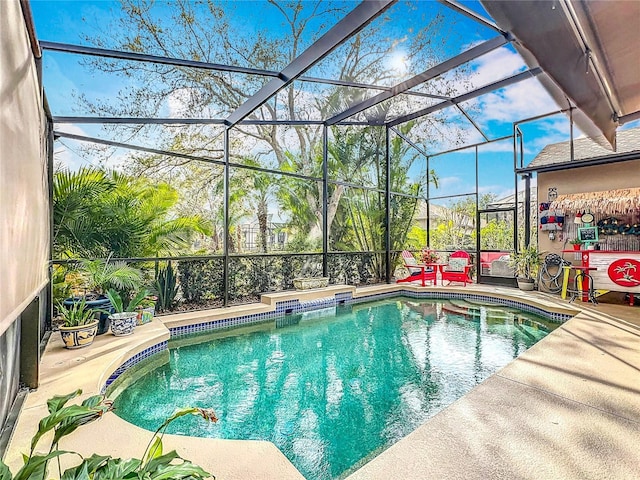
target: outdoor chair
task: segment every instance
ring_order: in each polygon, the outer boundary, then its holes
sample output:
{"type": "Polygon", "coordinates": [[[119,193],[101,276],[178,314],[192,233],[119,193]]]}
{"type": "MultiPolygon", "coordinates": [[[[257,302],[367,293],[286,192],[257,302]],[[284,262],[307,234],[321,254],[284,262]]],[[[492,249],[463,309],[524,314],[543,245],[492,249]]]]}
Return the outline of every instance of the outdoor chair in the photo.
{"type": "Polygon", "coordinates": [[[406,250],[401,253],[404,265],[410,273],[409,276],[403,279],[398,279],[396,283],[419,281],[421,281],[424,287],[425,282],[430,281],[435,284],[437,271],[433,268],[422,264],[418,264],[413,254],[406,250]]]}
{"type": "Polygon", "coordinates": [[[442,268],[441,273],[443,285],[445,280],[449,282],[448,285],[452,282],[459,282],[464,284],[465,287],[467,283],[472,283],[471,275],[470,271],[472,266],[470,256],[466,251],[456,251],[450,255],[448,264],[442,268]]]}

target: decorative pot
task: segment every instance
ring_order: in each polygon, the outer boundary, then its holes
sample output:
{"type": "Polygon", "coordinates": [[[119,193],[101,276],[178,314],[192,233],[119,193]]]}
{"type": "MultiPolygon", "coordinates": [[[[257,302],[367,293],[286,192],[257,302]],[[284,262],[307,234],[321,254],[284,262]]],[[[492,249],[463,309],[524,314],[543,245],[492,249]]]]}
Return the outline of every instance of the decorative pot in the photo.
{"type": "Polygon", "coordinates": [[[517,278],[517,282],[519,289],[523,290],[524,291],[533,291],[534,289],[534,281],[533,279],[521,278],[517,278]]]}
{"type": "Polygon", "coordinates": [[[85,347],[92,344],[97,332],[99,321],[95,320],[88,324],[71,327],[60,326],[59,329],[61,336],[66,348],[71,349],[75,349],[85,347]]]}
{"type": "Polygon", "coordinates": [[[124,336],[132,334],[137,323],[137,312],[124,312],[122,313],[116,313],[109,315],[109,317],[111,324],[111,332],[116,336],[124,336]]]}
{"type": "Polygon", "coordinates": [[[152,321],[155,313],[155,306],[148,306],[150,307],[145,307],[137,310],[137,325],[142,325],[148,323],[152,321]]]}
{"type": "Polygon", "coordinates": [[[574,244],[573,247],[573,249],[577,251],[581,250],[581,245],[579,244],[574,244]]]}
{"type": "MultiPolygon", "coordinates": [[[[98,320],[99,322],[97,332],[97,336],[106,333],[109,329],[110,324],[109,315],[113,310],[109,299],[104,296],[100,296],[94,300],[85,300],[85,308],[95,310],[97,315],[99,315],[98,320]]],[[[82,299],[82,297],[74,297],[65,299],[63,303],[67,308],[72,307],[75,303],[79,303],[82,299]]]]}
{"type": "Polygon", "coordinates": [[[297,278],[293,280],[294,286],[297,290],[304,290],[318,288],[323,288],[328,286],[329,281],[329,277],[307,277],[305,278],[297,278]]]}

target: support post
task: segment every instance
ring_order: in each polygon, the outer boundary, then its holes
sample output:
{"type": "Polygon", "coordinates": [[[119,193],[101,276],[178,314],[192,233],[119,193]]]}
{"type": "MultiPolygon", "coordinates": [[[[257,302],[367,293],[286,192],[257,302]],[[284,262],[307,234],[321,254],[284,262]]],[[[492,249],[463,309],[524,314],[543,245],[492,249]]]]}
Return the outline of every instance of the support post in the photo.
{"type": "Polygon", "coordinates": [[[531,198],[530,191],[531,175],[532,174],[528,173],[523,176],[525,182],[524,193],[524,244],[525,248],[530,246],[530,242],[531,218],[531,198]]]}
{"type": "Polygon", "coordinates": [[[430,214],[430,157],[426,155],[426,212],[427,216],[426,229],[426,243],[429,248],[431,248],[430,239],[430,227],[431,223],[430,214]]]}
{"type": "Polygon", "coordinates": [[[390,190],[391,188],[391,173],[390,150],[390,131],[388,125],[385,128],[385,168],[386,172],[385,193],[386,197],[385,206],[385,249],[386,283],[391,283],[391,254],[390,250],[391,246],[390,223],[391,209],[390,210],[391,196],[390,190]]]}
{"type": "Polygon", "coordinates": [[[224,217],[223,222],[223,288],[224,292],[223,305],[228,307],[229,299],[229,246],[228,242],[229,230],[229,183],[230,179],[229,166],[229,128],[225,128],[224,133],[224,176],[223,189],[224,193],[223,210],[224,217]]]}
{"type": "Polygon", "coordinates": [[[323,127],[323,152],[322,163],[323,185],[322,196],[323,200],[322,207],[322,226],[322,244],[323,262],[322,260],[323,277],[328,277],[328,241],[329,235],[328,212],[328,203],[329,199],[328,188],[328,128],[325,124],[323,127]]]}
{"type": "Polygon", "coordinates": [[[40,356],[40,350],[39,346],[40,340],[40,297],[37,295],[21,314],[20,337],[20,382],[28,387],[33,389],[38,387],[40,356]]]}

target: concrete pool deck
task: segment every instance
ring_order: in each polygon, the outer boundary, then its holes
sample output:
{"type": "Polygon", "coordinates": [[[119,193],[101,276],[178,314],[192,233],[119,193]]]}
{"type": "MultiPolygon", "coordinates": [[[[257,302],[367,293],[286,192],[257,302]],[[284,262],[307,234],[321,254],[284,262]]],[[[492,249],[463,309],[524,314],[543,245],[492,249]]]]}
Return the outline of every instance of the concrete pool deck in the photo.
{"type": "MultiPolygon", "coordinates": [[[[373,479],[457,479],[637,479],[640,468],[640,308],[623,305],[569,304],[555,296],[487,286],[449,287],[421,287],[406,284],[366,287],[355,290],[354,297],[399,290],[481,293],[539,305],[555,311],[573,310],[579,313],[526,352],[460,399],[349,476],[348,480],[373,479]]],[[[83,397],[98,393],[113,370],[133,355],[170,337],[165,323],[189,321],[186,314],[165,316],[139,328],[130,337],[99,336],[92,346],[79,350],[64,350],[57,334],[52,335],[42,359],[40,388],[28,394],[4,459],[15,472],[21,463],[20,452],[26,451],[39,419],[46,415],[46,399],[82,387],[83,397]]],[[[172,449],[211,472],[219,479],[299,479],[303,477],[271,442],[204,439],[166,435],[165,450],[172,449]]],[[[94,452],[126,457],[141,455],[152,434],[109,414],[102,419],[73,433],[60,447],[87,453],[94,452]]],[[[335,287],[305,293],[306,298],[321,297],[349,287],[335,287]]],[[[210,311],[209,316],[220,316],[232,311],[235,315],[241,307],[210,311]]],[[[288,298],[297,292],[283,292],[269,297],[288,298]]],[[[252,305],[247,309],[268,310],[272,306],[252,305]]],[[[208,313],[199,311],[193,318],[203,319],[208,313]]]]}

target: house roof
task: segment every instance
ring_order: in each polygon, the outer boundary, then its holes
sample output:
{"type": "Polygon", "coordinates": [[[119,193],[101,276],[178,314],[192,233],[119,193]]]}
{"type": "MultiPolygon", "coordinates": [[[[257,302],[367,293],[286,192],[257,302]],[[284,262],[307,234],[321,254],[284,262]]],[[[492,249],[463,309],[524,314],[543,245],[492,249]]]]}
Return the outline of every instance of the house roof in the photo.
{"type": "Polygon", "coordinates": [[[533,170],[552,165],[569,164],[578,161],[585,161],[607,157],[616,157],[626,154],[637,152],[640,159],[640,127],[617,132],[617,151],[613,153],[589,138],[581,138],[574,140],[574,158],[572,162],[571,157],[571,142],[569,141],[547,145],[535,158],[528,166],[526,170],[533,170]]]}

